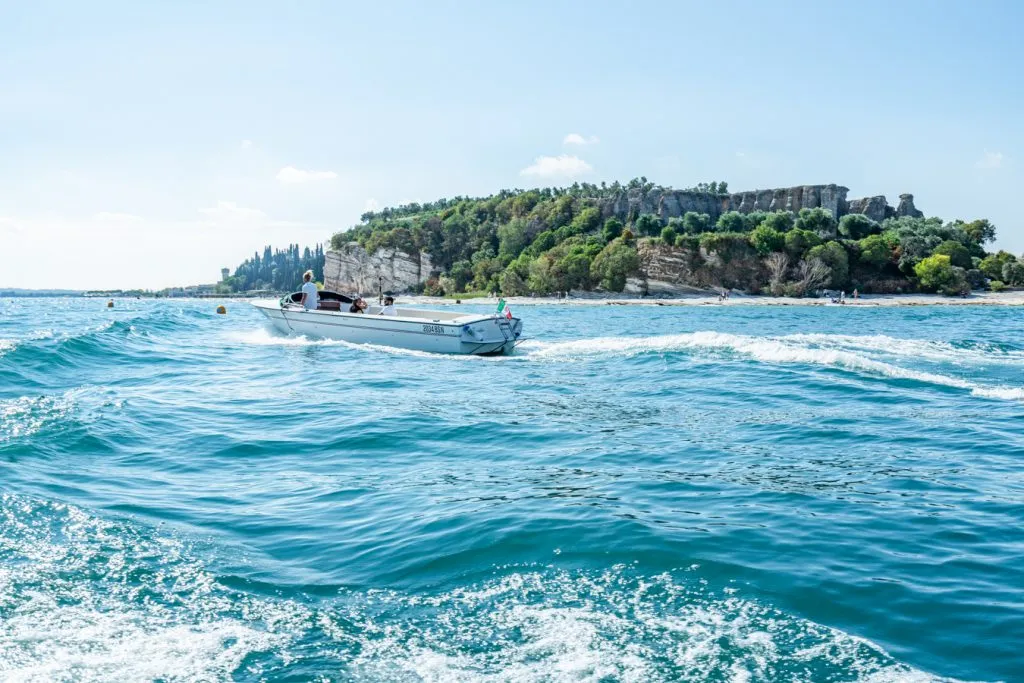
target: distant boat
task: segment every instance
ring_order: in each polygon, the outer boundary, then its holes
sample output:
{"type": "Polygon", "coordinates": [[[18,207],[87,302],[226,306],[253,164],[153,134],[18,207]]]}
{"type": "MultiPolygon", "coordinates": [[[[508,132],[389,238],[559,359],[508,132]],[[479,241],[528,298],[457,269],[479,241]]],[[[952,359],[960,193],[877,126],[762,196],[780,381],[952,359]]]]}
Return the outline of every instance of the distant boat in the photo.
{"type": "Polygon", "coordinates": [[[352,298],[329,291],[321,291],[319,309],[307,311],[301,303],[301,293],[294,293],[277,300],[260,300],[251,303],[282,333],[338,340],[359,344],[370,344],[446,354],[497,355],[511,353],[521,336],[522,324],[521,319],[495,314],[485,315],[398,307],[396,316],[380,315],[381,306],[371,306],[363,313],[349,313],[352,298]]]}

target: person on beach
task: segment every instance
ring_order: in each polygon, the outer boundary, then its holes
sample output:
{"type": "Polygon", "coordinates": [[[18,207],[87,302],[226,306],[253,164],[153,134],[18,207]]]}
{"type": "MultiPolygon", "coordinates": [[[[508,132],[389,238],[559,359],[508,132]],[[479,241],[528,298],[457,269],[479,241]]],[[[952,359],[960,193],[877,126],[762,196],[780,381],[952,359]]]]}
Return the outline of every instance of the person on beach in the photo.
{"type": "Polygon", "coordinates": [[[307,270],[303,276],[304,283],[301,287],[301,302],[306,310],[317,310],[319,302],[319,296],[316,284],[313,280],[313,270],[307,270]]]}
{"type": "Polygon", "coordinates": [[[357,297],[353,302],[349,310],[350,313],[355,313],[359,314],[364,313],[368,306],[367,302],[361,297],[357,297]]]}
{"type": "Polygon", "coordinates": [[[397,316],[398,314],[394,304],[394,297],[385,295],[382,308],[378,315],[393,316],[397,316]]]}

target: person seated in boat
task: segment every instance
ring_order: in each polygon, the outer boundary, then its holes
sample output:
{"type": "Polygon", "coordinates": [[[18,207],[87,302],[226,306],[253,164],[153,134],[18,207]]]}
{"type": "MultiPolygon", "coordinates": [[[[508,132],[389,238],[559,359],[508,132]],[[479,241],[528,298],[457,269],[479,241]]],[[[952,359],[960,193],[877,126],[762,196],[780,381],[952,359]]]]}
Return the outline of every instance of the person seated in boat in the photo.
{"type": "Polygon", "coordinates": [[[391,296],[385,296],[383,302],[383,306],[378,315],[393,316],[397,316],[398,314],[394,304],[394,298],[391,296]]]}
{"type": "Polygon", "coordinates": [[[353,302],[349,310],[350,313],[364,313],[368,306],[365,300],[361,297],[357,297],[353,302]]]}
{"type": "Polygon", "coordinates": [[[303,276],[304,283],[301,287],[301,302],[306,310],[315,310],[318,308],[319,296],[316,284],[313,280],[313,270],[307,270],[303,276]]]}

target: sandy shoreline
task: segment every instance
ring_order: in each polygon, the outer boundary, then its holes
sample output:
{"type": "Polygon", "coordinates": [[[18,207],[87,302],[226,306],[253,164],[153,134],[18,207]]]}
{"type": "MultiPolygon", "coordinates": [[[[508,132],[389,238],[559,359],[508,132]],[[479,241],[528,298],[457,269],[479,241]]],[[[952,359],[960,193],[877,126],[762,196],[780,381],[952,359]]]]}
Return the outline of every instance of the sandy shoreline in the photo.
{"type": "MultiPolygon", "coordinates": [[[[509,306],[550,305],[571,305],[592,306],[615,305],[680,306],[701,306],[705,305],[724,306],[815,306],[834,305],[829,298],[806,298],[802,299],[764,296],[756,296],[733,293],[728,300],[722,301],[714,293],[683,295],[674,297],[606,296],[588,293],[561,299],[553,297],[506,297],[509,306]]],[[[972,293],[968,298],[952,297],[933,294],[866,295],[856,300],[847,298],[845,306],[864,307],[935,306],[993,305],[1012,306],[1024,306],[1024,289],[999,293],[989,292],[972,293]]],[[[397,302],[431,305],[456,305],[457,299],[409,295],[398,295],[397,302]]],[[[498,299],[491,297],[460,299],[462,304],[496,305],[498,299]]]]}

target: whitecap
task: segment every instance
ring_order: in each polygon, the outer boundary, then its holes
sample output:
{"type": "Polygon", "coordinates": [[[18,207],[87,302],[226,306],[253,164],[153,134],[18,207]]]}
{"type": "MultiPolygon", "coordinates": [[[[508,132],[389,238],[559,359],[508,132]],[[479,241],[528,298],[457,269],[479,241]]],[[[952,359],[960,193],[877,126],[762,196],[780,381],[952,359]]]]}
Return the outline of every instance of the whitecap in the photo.
{"type": "Polygon", "coordinates": [[[1024,396],[1024,388],[984,386],[962,378],[911,369],[879,360],[843,348],[822,348],[817,345],[807,345],[806,338],[745,336],[711,331],[701,331],[691,333],[645,337],[609,337],[550,343],[535,343],[526,349],[532,360],[576,360],[598,356],[631,356],[654,352],[664,353],[702,349],[720,350],[739,354],[765,363],[798,364],[829,367],[894,379],[903,379],[966,390],[978,396],[1008,400],[1017,400],[1024,396]]]}

